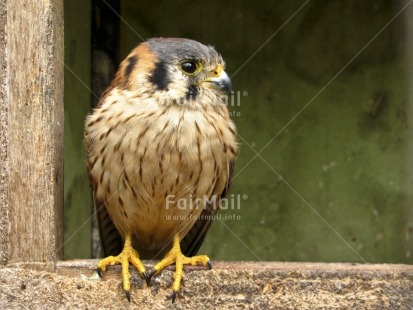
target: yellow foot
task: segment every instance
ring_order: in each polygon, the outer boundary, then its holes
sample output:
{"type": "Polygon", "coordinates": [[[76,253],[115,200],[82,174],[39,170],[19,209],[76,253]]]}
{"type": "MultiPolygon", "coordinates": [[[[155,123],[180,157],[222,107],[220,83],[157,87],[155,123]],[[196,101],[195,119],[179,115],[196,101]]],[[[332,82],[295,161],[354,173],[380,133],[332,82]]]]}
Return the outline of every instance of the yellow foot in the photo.
{"type": "Polygon", "coordinates": [[[173,244],[172,248],[160,262],[156,264],[146,276],[148,282],[153,275],[157,274],[161,271],[166,267],[175,263],[176,270],[174,274],[174,280],[172,288],[173,290],[171,297],[173,304],[175,300],[179,291],[183,274],[183,265],[196,265],[201,264],[204,266],[208,266],[211,270],[212,265],[208,256],[204,255],[200,255],[191,257],[187,257],[182,254],[180,247],[180,241],[179,236],[177,233],[174,237],[173,244]]]}
{"type": "Polygon", "coordinates": [[[131,235],[126,235],[125,240],[124,247],[121,253],[117,256],[110,256],[103,259],[99,261],[98,266],[98,273],[102,278],[102,272],[105,271],[107,266],[110,265],[121,264],[122,268],[123,289],[129,302],[130,300],[130,283],[129,262],[133,264],[140,274],[146,280],[147,284],[149,280],[146,276],[145,272],[145,268],[143,264],[139,258],[137,251],[133,249],[131,242],[131,235]]]}

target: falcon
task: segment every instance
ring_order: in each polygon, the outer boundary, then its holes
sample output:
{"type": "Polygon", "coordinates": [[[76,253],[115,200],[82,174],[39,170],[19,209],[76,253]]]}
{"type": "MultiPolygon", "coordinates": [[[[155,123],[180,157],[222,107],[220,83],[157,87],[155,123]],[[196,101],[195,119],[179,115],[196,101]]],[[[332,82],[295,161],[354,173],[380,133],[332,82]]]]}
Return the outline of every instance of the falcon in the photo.
{"type": "Polygon", "coordinates": [[[184,265],[201,265],[212,267],[207,255],[195,255],[200,247],[223,198],[228,190],[233,172],[233,164],[238,152],[236,128],[229,115],[226,104],[231,88],[231,81],[225,70],[225,63],[222,57],[214,48],[189,39],[175,38],[152,38],[138,45],[121,64],[111,84],[102,97],[98,105],[87,118],[85,126],[85,141],[87,152],[87,167],[91,182],[104,255],[111,255],[98,262],[99,275],[110,265],[121,264],[123,285],[126,296],[130,302],[130,274],[128,270],[130,262],[149,285],[151,277],[170,265],[176,264],[171,298],[174,303],[180,288],[184,265]],[[160,259],[153,268],[147,271],[141,259],[160,259]]]}

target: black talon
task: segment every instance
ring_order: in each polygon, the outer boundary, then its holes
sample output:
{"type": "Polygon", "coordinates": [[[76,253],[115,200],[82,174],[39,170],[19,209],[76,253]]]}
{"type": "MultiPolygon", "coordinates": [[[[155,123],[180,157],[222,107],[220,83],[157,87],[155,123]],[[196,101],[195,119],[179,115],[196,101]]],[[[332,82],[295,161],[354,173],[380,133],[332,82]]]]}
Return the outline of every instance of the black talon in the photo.
{"type": "Polygon", "coordinates": [[[130,291],[126,291],[125,289],[125,294],[128,301],[130,302],[131,300],[130,295],[130,291]]]}
{"type": "Polygon", "coordinates": [[[207,265],[208,263],[208,269],[211,270],[212,268],[212,262],[210,261],[208,261],[207,265]]]}
{"type": "Polygon", "coordinates": [[[157,270],[153,268],[152,268],[149,273],[145,272],[145,276],[144,276],[147,284],[149,287],[151,278],[157,271],[157,270]]]}
{"type": "Polygon", "coordinates": [[[176,299],[177,295],[177,291],[174,290],[171,295],[170,298],[172,299],[172,303],[174,303],[176,299]]]}
{"type": "Polygon", "coordinates": [[[97,272],[100,278],[103,278],[102,271],[102,269],[101,268],[97,268],[97,272]]]}
{"type": "Polygon", "coordinates": [[[143,273],[143,278],[145,279],[147,286],[150,286],[150,275],[146,272],[143,273]]]}

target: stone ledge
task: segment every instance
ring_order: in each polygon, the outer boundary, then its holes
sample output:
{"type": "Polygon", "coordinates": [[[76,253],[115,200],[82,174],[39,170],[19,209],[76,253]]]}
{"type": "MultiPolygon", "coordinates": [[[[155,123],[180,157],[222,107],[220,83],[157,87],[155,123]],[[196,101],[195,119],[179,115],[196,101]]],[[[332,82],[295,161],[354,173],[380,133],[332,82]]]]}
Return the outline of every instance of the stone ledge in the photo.
{"type": "MultiPolygon", "coordinates": [[[[378,265],[307,263],[245,262],[215,262],[210,272],[201,267],[187,267],[180,295],[173,306],[168,298],[172,281],[173,267],[153,279],[151,287],[147,287],[135,270],[131,269],[132,278],[131,305],[126,301],[121,286],[119,266],[113,266],[104,274],[104,280],[92,280],[97,260],[76,260],[58,262],[55,274],[45,271],[22,268],[22,264],[0,269],[0,308],[7,307],[11,308],[16,305],[37,304],[53,308],[127,308],[135,304],[141,309],[268,309],[343,309],[347,308],[366,309],[413,309],[413,266],[403,265],[378,265]]],[[[151,266],[154,262],[145,262],[145,266],[151,266]]]]}

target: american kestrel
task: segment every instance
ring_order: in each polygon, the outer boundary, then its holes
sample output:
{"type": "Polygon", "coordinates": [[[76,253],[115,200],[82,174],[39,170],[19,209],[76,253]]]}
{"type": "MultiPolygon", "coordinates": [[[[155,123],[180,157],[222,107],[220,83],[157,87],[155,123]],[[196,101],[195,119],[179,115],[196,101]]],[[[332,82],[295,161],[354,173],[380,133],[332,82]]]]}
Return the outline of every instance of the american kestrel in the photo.
{"type": "Polygon", "coordinates": [[[130,276],[128,267],[131,262],[146,281],[169,265],[175,264],[176,268],[173,285],[172,302],[176,299],[180,286],[184,264],[211,266],[207,255],[194,256],[200,247],[230,183],[235,159],[237,155],[236,128],[229,115],[226,104],[226,97],[231,89],[231,81],[226,72],[224,59],[214,48],[189,39],[173,38],[153,38],[137,46],[121,64],[112,83],[104,94],[99,104],[87,118],[85,129],[85,140],[87,151],[87,164],[95,200],[104,252],[113,255],[98,261],[98,271],[104,271],[108,265],[121,264],[124,291],[130,301],[130,276]],[[161,255],[165,257],[150,270],[146,270],[140,258],[154,259],[161,255]],[[117,246],[120,239],[119,234],[123,241],[123,249],[117,246]]]}

